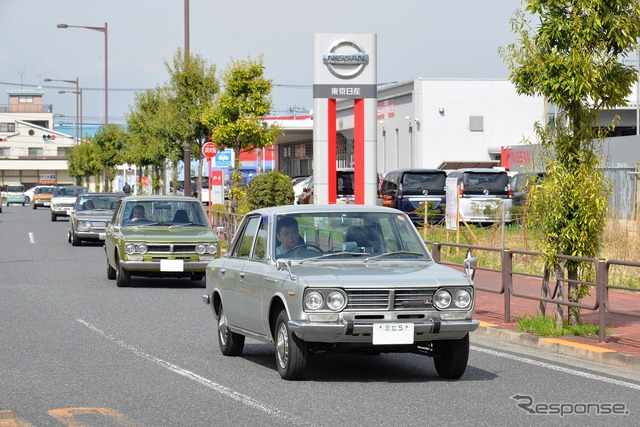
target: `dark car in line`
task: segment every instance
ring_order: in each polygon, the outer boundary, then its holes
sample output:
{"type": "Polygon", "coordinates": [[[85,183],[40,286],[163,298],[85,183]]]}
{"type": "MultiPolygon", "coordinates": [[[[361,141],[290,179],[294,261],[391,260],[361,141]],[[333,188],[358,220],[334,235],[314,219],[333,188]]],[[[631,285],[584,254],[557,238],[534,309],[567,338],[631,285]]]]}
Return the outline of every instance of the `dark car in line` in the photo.
{"type": "Polygon", "coordinates": [[[398,209],[408,214],[414,223],[424,223],[426,213],[427,222],[439,222],[444,218],[446,202],[446,182],[447,174],[444,170],[434,169],[399,169],[388,172],[385,176],[380,187],[380,194],[383,206],[398,209]],[[428,208],[425,212],[425,202],[428,208]]]}

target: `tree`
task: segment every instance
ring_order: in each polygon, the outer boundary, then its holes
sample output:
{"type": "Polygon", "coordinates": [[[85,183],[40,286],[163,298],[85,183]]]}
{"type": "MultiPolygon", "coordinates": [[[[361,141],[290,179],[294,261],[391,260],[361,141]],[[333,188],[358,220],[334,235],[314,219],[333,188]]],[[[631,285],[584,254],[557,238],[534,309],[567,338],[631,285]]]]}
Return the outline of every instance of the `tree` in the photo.
{"type": "MultiPolygon", "coordinates": [[[[606,221],[608,185],[599,166],[601,159],[601,140],[616,123],[598,123],[599,113],[602,109],[626,105],[626,100],[637,77],[636,70],[619,62],[634,49],[640,33],[640,6],[637,0],[528,0],[524,11],[517,10],[512,20],[512,31],[518,35],[518,44],[513,43],[499,51],[509,68],[511,80],[520,94],[543,96],[560,110],[558,117],[545,124],[536,124],[537,139],[546,153],[546,177],[530,199],[532,220],[545,234],[544,250],[548,269],[555,269],[557,278],[563,278],[563,270],[567,271],[569,301],[577,302],[588,293],[588,289],[575,283],[581,272],[587,274],[584,263],[558,258],[556,254],[591,258],[599,255],[602,234],[606,221]],[[529,19],[538,16],[539,22],[534,30],[529,19]]],[[[579,310],[572,307],[569,311],[569,322],[579,323],[579,310]]]]}
{"type": "Polygon", "coordinates": [[[271,81],[264,78],[264,67],[262,59],[254,60],[248,58],[247,60],[233,61],[224,72],[222,77],[224,89],[212,107],[204,111],[203,120],[211,131],[211,138],[220,149],[232,149],[234,153],[234,171],[232,175],[231,200],[231,212],[238,213],[238,199],[240,184],[240,152],[262,149],[275,143],[277,137],[283,133],[282,128],[276,125],[269,126],[262,118],[270,112],[272,103],[271,92],[272,85],[271,81]]]}
{"type": "Polygon", "coordinates": [[[247,198],[250,210],[266,207],[285,205],[293,204],[294,198],[294,192],[290,177],[275,171],[269,171],[268,173],[259,175],[253,178],[249,183],[247,191],[247,198]]]}
{"type": "Polygon", "coordinates": [[[94,142],[97,147],[98,160],[103,166],[105,182],[103,183],[104,187],[104,191],[109,191],[109,184],[115,176],[115,167],[122,163],[122,159],[121,152],[126,140],[127,131],[122,127],[115,124],[108,124],[100,129],[94,136],[94,142]]]}
{"type": "Polygon", "coordinates": [[[67,150],[68,174],[76,179],[83,180],[87,185],[91,176],[96,176],[96,182],[99,182],[99,173],[105,169],[100,161],[99,149],[93,137],[89,136],[84,139],[82,143],[67,150]]]}
{"type": "MultiPolygon", "coordinates": [[[[186,141],[190,144],[192,156],[199,159],[198,184],[198,191],[201,192],[202,182],[202,158],[201,149],[210,134],[210,128],[203,120],[203,113],[211,108],[220,86],[216,74],[216,68],[212,65],[208,65],[204,59],[198,55],[189,54],[186,58],[180,48],[174,56],[172,64],[165,63],[170,76],[170,82],[167,88],[170,94],[169,101],[172,110],[171,117],[175,129],[181,138],[174,142],[182,147],[186,141]]],[[[191,177],[184,177],[185,186],[189,184],[191,177]]]]}
{"type": "MultiPolygon", "coordinates": [[[[123,151],[123,160],[128,163],[132,163],[142,168],[151,166],[156,176],[164,170],[167,160],[171,163],[175,169],[179,160],[182,156],[181,134],[174,121],[174,104],[169,102],[169,94],[167,88],[158,88],[150,90],[136,94],[134,104],[127,116],[129,135],[128,143],[123,151]]],[[[159,192],[161,180],[153,179],[154,192],[159,192]]],[[[174,191],[177,186],[177,174],[174,174],[174,191]]]]}

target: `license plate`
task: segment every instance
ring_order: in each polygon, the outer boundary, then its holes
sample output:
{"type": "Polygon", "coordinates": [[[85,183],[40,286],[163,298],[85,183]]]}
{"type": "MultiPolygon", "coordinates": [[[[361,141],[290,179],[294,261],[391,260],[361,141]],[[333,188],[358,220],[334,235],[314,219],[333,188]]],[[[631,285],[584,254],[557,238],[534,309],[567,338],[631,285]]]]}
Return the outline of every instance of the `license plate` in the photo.
{"type": "Polygon", "coordinates": [[[99,233],[99,240],[106,240],[106,233],[99,233]]]}
{"type": "Polygon", "coordinates": [[[164,259],[160,261],[160,270],[164,272],[180,272],[184,271],[184,269],[183,260],[166,260],[164,259]]]}
{"type": "Polygon", "coordinates": [[[414,341],[414,323],[380,323],[373,325],[373,344],[376,345],[399,344],[412,344],[414,341]]]}
{"type": "Polygon", "coordinates": [[[44,202],[44,204],[42,205],[46,206],[50,206],[50,202],[44,202]]]}

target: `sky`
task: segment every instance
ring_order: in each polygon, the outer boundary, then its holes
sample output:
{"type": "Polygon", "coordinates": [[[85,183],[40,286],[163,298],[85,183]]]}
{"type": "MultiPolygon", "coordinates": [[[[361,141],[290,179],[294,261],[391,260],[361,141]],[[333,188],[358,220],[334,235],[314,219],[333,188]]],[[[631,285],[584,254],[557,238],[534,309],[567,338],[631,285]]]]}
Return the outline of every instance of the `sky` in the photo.
{"type": "MultiPolygon", "coordinates": [[[[514,40],[510,25],[513,12],[522,6],[520,0],[313,0],[273,0],[269,2],[253,0],[189,0],[189,47],[191,53],[199,55],[220,73],[234,60],[263,58],[265,77],[273,81],[273,109],[276,114],[307,111],[313,107],[313,41],[315,33],[375,33],[377,37],[377,83],[403,82],[418,78],[506,78],[509,72],[498,54],[498,47],[505,46],[514,40]]],[[[74,120],[76,113],[75,94],[59,94],[60,90],[74,91],[75,85],[44,80],[78,80],[83,93],[83,121],[100,123],[104,120],[104,33],[81,28],[58,29],[57,24],[103,27],[108,23],[108,50],[109,122],[123,123],[134,102],[136,92],[165,85],[168,80],[166,65],[185,44],[185,0],[0,0],[0,39],[3,45],[0,70],[0,89],[6,97],[0,99],[0,106],[8,104],[7,90],[42,87],[44,104],[52,104],[55,114],[74,120]]]]}

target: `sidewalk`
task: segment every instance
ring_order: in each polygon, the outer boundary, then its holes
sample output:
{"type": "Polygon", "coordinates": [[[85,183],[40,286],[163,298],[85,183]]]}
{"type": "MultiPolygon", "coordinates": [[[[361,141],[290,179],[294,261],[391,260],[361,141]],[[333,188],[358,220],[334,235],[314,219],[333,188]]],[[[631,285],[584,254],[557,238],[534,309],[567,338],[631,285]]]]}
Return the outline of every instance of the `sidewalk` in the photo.
{"type": "MultiPolygon", "coordinates": [[[[541,337],[520,331],[516,327],[516,318],[525,315],[534,315],[539,313],[539,302],[531,299],[511,296],[510,302],[511,322],[505,322],[504,305],[504,295],[476,289],[476,302],[474,318],[480,321],[480,327],[475,333],[539,348],[558,353],[614,365],[621,366],[640,371],[640,317],[635,317],[606,313],[606,327],[612,330],[605,336],[605,342],[600,342],[598,335],[590,336],[541,337]]],[[[609,304],[616,310],[631,311],[640,315],[640,294],[633,294],[609,291],[609,304]]],[[[477,271],[474,280],[478,288],[488,288],[495,291],[499,291],[501,281],[500,276],[491,272],[477,271]]],[[[540,295],[540,284],[533,281],[519,281],[514,286],[514,292],[534,296],[540,295]]],[[[599,312],[590,310],[581,310],[581,320],[598,325],[599,312]]],[[[547,304],[547,315],[555,316],[555,307],[551,304],[547,304]]],[[[594,301],[593,297],[587,297],[586,302],[594,301]]]]}

